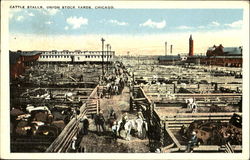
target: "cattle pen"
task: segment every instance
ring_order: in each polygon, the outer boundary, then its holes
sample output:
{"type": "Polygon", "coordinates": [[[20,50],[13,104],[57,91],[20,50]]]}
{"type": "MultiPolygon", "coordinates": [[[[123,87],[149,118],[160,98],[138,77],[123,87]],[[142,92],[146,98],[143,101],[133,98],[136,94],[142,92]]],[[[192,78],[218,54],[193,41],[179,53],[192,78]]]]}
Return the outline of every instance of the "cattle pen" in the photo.
{"type": "Polygon", "coordinates": [[[179,66],[161,66],[150,60],[139,64],[123,59],[110,63],[104,76],[102,76],[102,66],[98,64],[70,64],[38,63],[26,70],[24,74],[20,79],[11,81],[11,122],[13,126],[11,137],[11,152],[26,152],[67,153],[72,152],[137,153],[154,152],[159,151],[163,153],[175,153],[186,152],[191,133],[195,131],[198,137],[198,142],[191,152],[220,152],[235,153],[242,152],[242,80],[235,76],[240,70],[229,68],[231,74],[216,77],[214,73],[219,69],[213,68],[209,71],[203,66],[196,67],[187,65],[179,66]],[[126,132],[121,130],[121,135],[116,137],[109,126],[108,121],[111,109],[115,112],[119,122],[126,114],[129,120],[136,119],[141,111],[146,124],[145,137],[141,138],[136,130],[131,131],[130,140],[125,139],[126,132]],[[95,116],[103,112],[105,122],[105,130],[99,132],[96,126],[95,116]],[[89,121],[89,135],[81,135],[82,119],[86,116],[89,121]],[[77,139],[77,143],[82,149],[76,151],[74,139],[77,139]],[[29,144],[22,148],[23,144],[29,144]]]}

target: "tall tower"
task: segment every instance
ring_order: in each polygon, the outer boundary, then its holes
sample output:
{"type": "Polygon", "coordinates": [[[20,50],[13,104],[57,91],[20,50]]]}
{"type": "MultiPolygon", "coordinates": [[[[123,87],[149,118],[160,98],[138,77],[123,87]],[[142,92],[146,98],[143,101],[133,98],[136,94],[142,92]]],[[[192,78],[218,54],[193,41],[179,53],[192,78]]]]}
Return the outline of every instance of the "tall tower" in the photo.
{"type": "Polygon", "coordinates": [[[193,56],[194,55],[193,52],[193,42],[192,35],[190,35],[189,42],[189,56],[193,56]]]}
{"type": "Polygon", "coordinates": [[[173,46],[174,45],[170,45],[170,52],[172,55],[173,46]]]}

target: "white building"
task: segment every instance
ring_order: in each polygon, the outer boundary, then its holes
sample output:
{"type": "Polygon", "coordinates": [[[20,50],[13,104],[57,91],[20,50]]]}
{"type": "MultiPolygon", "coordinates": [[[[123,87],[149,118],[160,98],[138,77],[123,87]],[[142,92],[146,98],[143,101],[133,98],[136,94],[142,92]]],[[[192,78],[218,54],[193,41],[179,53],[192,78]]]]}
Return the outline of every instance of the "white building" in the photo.
{"type": "Polygon", "coordinates": [[[108,62],[112,62],[114,58],[115,52],[116,51],[103,51],[103,59],[102,56],[102,51],[82,51],[78,50],[72,51],[65,50],[61,51],[53,50],[51,51],[41,51],[42,53],[39,58],[38,61],[39,62],[102,62],[102,59],[104,63],[108,62]]]}

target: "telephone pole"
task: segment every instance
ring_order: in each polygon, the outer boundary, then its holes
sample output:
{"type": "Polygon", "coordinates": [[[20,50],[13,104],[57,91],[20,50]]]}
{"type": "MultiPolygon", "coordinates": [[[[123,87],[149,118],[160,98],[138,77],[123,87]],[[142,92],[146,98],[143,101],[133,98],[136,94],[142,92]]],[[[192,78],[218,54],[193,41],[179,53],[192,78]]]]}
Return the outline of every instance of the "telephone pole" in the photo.
{"type": "Polygon", "coordinates": [[[170,52],[172,56],[173,45],[170,45],[170,52]]]}
{"type": "Polygon", "coordinates": [[[106,44],[107,50],[107,55],[106,53],[107,59],[107,73],[108,71],[108,55],[109,51],[108,50],[110,45],[108,44],[106,44]]]}
{"type": "Polygon", "coordinates": [[[165,56],[167,56],[167,42],[165,42],[165,56]]]}
{"type": "Polygon", "coordinates": [[[106,41],[102,38],[101,37],[102,45],[102,81],[104,78],[104,41],[106,41]]]}

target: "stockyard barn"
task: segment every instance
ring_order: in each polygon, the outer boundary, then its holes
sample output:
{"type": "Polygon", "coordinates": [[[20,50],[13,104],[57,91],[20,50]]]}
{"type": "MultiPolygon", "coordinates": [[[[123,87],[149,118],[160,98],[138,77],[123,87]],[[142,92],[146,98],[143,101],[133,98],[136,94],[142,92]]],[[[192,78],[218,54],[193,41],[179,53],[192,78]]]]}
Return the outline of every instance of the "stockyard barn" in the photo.
{"type": "MultiPolygon", "coordinates": [[[[157,57],[115,56],[115,51],[54,51],[10,51],[10,96],[11,152],[63,152],[128,153],[136,153],[159,152],[164,153],[199,152],[218,152],[225,153],[242,152],[242,70],[241,65],[225,66],[206,64],[174,63],[170,65],[162,65],[157,57]]],[[[190,52],[193,52],[191,47],[190,52]]]]}

